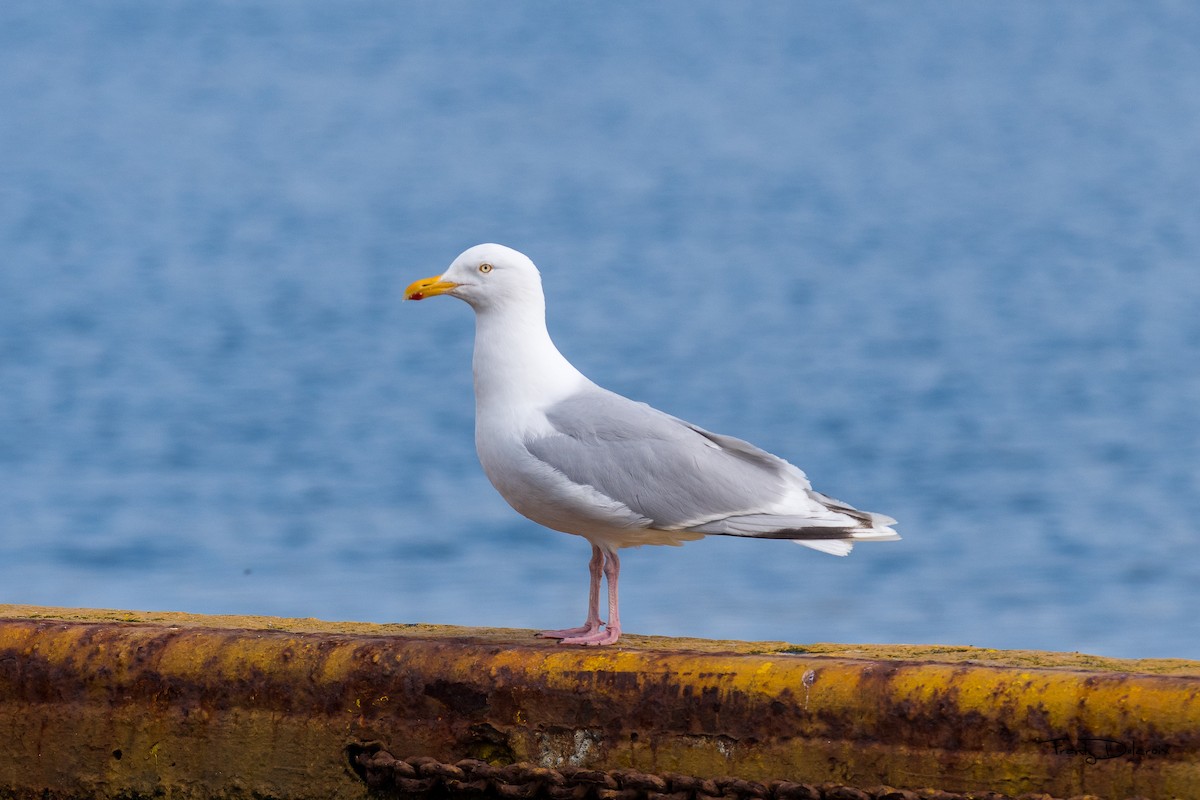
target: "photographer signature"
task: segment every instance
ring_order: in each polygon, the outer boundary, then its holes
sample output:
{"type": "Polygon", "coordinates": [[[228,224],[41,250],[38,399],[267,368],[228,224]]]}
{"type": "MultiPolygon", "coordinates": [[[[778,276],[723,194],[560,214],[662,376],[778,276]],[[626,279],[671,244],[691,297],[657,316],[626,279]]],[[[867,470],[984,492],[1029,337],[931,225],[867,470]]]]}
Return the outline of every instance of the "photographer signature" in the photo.
{"type": "Polygon", "coordinates": [[[1169,746],[1164,744],[1142,745],[1136,742],[1127,742],[1111,739],[1094,737],[1073,739],[1067,736],[1063,736],[1050,739],[1038,740],[1040,744],[1052,745],[1054,754],[1081,758],[1088,764],[1094,764],[1100,761],[1124,756],[1133,757],[1159,757],[1168,755],[1169,746]]]}

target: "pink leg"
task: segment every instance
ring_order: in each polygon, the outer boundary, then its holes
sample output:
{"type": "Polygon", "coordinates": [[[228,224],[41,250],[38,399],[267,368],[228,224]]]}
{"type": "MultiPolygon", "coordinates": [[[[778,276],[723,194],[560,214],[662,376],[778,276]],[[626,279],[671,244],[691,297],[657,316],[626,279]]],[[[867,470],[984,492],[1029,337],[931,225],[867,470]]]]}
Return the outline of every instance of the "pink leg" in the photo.
{"type": "Polygon", "coordinates": [[[607,552],[603,569],[608,585],[609,613],[609,620],[603,632],[597,630],[577,636],[566,637],[561,640],[560,644],[574,644],[595,646],[613,644],[619,639],[621,632],[618,609],[618,583],[620,564],[616,551],[607,552]]]}
{"type": "Polygon", "coordinates": [[[571,637],[595,634],[603,623],[599,615],[599,604],[600,584],[603,561],[603,554],[598,546],[592,545],[592,557],[589,563],[590,581],[588,618],[583,626],[568,629],[543,631],[536,635],[542,638],[565,639],[571,637]]]}

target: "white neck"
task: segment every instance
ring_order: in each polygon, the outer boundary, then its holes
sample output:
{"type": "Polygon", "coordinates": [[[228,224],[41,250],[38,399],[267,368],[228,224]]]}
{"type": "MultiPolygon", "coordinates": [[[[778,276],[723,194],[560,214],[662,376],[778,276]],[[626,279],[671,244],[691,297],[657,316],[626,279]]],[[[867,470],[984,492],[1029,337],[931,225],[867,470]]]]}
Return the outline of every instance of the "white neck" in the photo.
{"type": "Polygon", "coordinates": [[[587,378],[565,359],[553,343],[546,328],[544,303],[524,303],[518,305],[476,309],[476,330],[473,365],[477,412],[484,412],[487,406],[498,404],[512,408],[531,406],[541,408],[573,392],[587,382],[587,378]]]}

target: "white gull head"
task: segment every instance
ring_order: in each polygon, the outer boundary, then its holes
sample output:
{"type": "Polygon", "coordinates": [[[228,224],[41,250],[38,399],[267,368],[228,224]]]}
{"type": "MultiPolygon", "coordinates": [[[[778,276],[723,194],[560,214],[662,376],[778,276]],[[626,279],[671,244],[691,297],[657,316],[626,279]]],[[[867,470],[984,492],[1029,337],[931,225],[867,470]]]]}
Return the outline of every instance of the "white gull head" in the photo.
{"type": "Polygon", "coordinates": [[[417,281],[408,288],[404,299],[418,300],[441,294],[448,294],[467,302],[478,312],[511,307],[545,309],[540,274],[533,262],[522,253],[499,244],[487,243],[471,247],[458,256],[441,276],[417,281]]]}

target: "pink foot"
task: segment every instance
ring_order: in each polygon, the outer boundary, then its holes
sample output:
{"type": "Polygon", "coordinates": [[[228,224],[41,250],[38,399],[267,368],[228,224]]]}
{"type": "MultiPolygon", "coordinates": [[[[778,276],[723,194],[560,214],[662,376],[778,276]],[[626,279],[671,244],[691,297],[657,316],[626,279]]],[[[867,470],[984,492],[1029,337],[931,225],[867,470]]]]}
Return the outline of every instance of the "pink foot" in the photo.
{"type": "Polygon", "coordinates": [[[559,644],[593,646],[613,645],[620,637],[620,627],[607,626],[603,631],[596,631],[585,635],[562,638],[559,644]]]}
{"type": "Polygon", "coordinates": [[[543,631],[536,634],[537,638],[558,639],[566,639],[574,637],[587,636],[594,635],[600,628],[603,622],[598,620],[593,624],[590,623],[583,626],[565,629],[543,631]]]}

